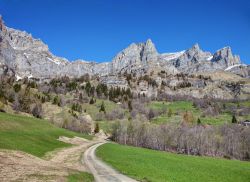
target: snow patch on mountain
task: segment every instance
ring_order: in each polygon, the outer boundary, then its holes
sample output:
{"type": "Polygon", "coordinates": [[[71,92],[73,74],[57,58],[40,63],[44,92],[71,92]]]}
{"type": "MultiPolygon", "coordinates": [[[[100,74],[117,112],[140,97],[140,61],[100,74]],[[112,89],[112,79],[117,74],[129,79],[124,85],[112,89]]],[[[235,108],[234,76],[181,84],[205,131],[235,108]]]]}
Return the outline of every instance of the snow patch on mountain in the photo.
{"type": "Polygon", "coordinates": [[[31,73],[28,77],[28,79],[33,78],[33,75],[31,73]]]}
{"type": "Polygon", "coordinates": [[[47,57],[47,59],[54,63],[58,65],[62,64],[62,62],[58,59],[53,59],[49,57],[47,57]]]}
{"type": "Polygon", "coordinates": [[[23,78],[21,77],[20,76],[16,74],[15,77],[16,77],[16,81],[21,80],[23,78]]]}
{"type": "Polygon", "coordinates": [[[211,56],[206,59],[207,61],[211,61],[213,58],[213,56],[211,56]]]}
{"type": "Polygon", "coordinates": [[[248,66],[244,64],[235,64],[237,65],[233,65],[226,68],[225,71],[228,71],[236,67],[243,66],[248,66]]]}
{"type": "Polygon", "coordinates": [[[183,51],[171,53],[165,53],[161,54],[162,58],[167,61],[176,59],[182,55],[185,51],[184,49],[183,51]]]}

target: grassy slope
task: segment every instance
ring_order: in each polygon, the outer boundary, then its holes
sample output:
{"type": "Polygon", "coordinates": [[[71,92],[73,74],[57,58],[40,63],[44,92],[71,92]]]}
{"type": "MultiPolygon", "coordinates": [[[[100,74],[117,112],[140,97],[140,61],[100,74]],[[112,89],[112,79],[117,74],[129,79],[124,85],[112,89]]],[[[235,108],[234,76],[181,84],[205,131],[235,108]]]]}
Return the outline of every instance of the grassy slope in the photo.
{"type": "Polygon", "coordinates": [[[117,108],[117,104],[111,101],[107,100],[96,99],[96,103],[92,104],[86,103],[83,104],[83,110],[86,109],[86,111],[94,120],[96,119],[96,115],[99,113],[100,107],[102,103],[103,100],[104,103],[106,112],[108,113],[117,108]]]}
{"type": "Polygon", "coordinates": [[[149,105],[150,108],[157,110],[166,109],[168,113],[169,108],[170,109],[172,110],[172,116],[170,117],[167,116],[167,113],[159,116],[152,119],[153,123],[158,124],[164,123],[167,122],[174,122],[174,123],[178,122],[182,120],[182,112],[187,111],[197,112],[198,111],[194,109],[192,105],[192,103],[184,101],[170,102],[166,102],[152,101],[149,105]]]}
{"type": "Polygon", "coordinates": [[[163,182],[200,182],[204,181],[209,182],[248,182],[250,179],[250,163],[248,162],[220,159],[206,157],[202,157],[182,155],[140,148],[126,146],[115,144],[104,144],[97,149],[97,156],[99,157],[123,173],[142,181],[163,182]]]}
{"type": "MultiPolygon", "coordinates": [[[[159,110],[163,108],[170,109],[171,109],[173,113],[171,117],[167,117],[167,113],[157,117],[152,120],[154,123],[159,124],[167,122],[171,122],[176,123],[180,122],[182,120],[183,112],[188,111],[192,112],[195,120],[196,121],[198,117],[199,117],[202,123],[205,124],[222,124],[227,122],[231,122],[232,116],[228,113],[223,113],[217,116],[209,116],[203,117],[201,116],[202,114],[201,110],[197,109],[193,107],[192,102],[188,101],[165,102],[164,102],[154,101],[149,104],[150,108],[159,110]]],[[[243,116],[237,119],[241,119],[241,120],[250,118],[250,115],[246,116],[243,116]]],[[[241,102],[240,104],[244,105],[245,106],[249,106],[249,102],[241,102]]],[[[228,105],[237,105],[234,103],[228,103],[228,105]]]]}
{"type": "Polygon", "coordinates": [[[110,133],[111,131],[112,123],[113,125],[114,121],[103,120],[99,120],[97,116],[99,113],[100,107],[102,103],[102,100],[104,103],[106,112],[108,113],[112,111],[117,109],[118,107],[121,111],[122,109],[126,115],[128,111],[124,109],[123,110],[120,106],[113,102],[108,100],[96,99],[96,103],[93,104],[85,103],[82,105],[84,111],[85,108],[86,110],[86,111],[93,119],[94,120],[98,122],[99,124],[100,129],[101,129],[105,132],[110,133]]]}
{"type": "Polygon", "coordinates": [[[69,137],[78,136],[86,138],[91,139],[91,136],[80,134],[56,127],[48,122],[49,121],[24,116],[8,114],[4,113],[0,113],[0,148],[7,149],[20,150],[31,154],[40,157],[44,156],[45,152],[51,151],[57,148],[66,147],[71,145],[64,143],[57,140],[59,136],[65,136],[69,137]]]}
{"type": "Polygon", "coordinates": [[[94,179],[93,175],[85,172],[77,172],[79,173],[75,173],[68,176],[67,179],[68,182],[93,182],[94,180],[94,179]]]}
{"type": "Polygon", "coordinates": [[[100,130],[101,128],[104,132],[108,133],[111,133],[112,131],[112,125],[116,122],[114,121],[105,120],[103,121],[97,121],[99,124],[100,130]]]}

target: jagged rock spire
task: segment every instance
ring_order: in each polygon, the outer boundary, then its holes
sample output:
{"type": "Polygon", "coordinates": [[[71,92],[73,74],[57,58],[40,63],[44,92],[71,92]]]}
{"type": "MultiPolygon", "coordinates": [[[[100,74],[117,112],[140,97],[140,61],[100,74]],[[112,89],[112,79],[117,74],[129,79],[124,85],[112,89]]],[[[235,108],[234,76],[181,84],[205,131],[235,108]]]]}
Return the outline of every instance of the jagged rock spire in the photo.
{"type": "Polygon", "coordinates": [[[227,66],[231,66],[236,64],[240,64],[241,63],[240,59],[238,55],[233,55],[231,48],[231,47],[228,46],[223,48],[216,51],[216,52],[213,56],[213,57],[212,61],[215,62],[226,65],[227,66]]]}
{"type": "Polygon", "coordinates": [[[147,39],[145,46],[145,50],[148,51],[152,52],[153,53],[158,53],[156,49],[154,44],[151,39],[147,39]]]}
{"type": "Polygon", "coordinates": [[[4,25],[4,24],[1,14],[0,16],[0,29],[2,32],[4,25]]]}
{"type": "Polygon", "coordinates": [[[150,61],[154,61],[153,62],[157,60],[158,53],[156,49],[154,44],[151,39],[148,39],[145,44],[144,49],[143,47],[142,58],[142,62],[146,63],[146,62],[150,61]]]}
{"type": "Polygon", "coordinates": [[[187,50],[187,51],[192,52],[202,52],[202,49],[201,51],[200,47],[198,43],[195,43],[192,47],[187,50]]]}
{"type": "Polygon", "coordinates": [[[195,43],[192,48],[195,49],[200,49],[200,47],[198,43],[195,43]]]}
{"type": "Polygon", "coordinates": [[[5,32],[6,32],[6,28],[3,20],[1,14],[0,17],[0,31],[5,32]]]}

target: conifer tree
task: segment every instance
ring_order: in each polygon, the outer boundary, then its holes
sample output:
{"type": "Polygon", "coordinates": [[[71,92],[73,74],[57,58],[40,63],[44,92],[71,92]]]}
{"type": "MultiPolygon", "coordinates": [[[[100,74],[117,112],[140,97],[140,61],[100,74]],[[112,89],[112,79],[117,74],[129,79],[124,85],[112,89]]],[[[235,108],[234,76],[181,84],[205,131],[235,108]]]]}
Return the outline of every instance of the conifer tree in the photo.
{"type": "Polygon", "coordinates": [[[99,130],[99,124],[100,123],[96,122],[95,129],[94,128],[94,133],[99,133],[100,128],[99,130]]]}
{"type": "Polygon", "coordinates": [[[199,117],[197,120],[197,124],[200,125],[201,123],[201,121],[199,117]]]}
{"type": "Polygon", "coordinates": [[[232,123],[237,123],[237,120],[234,114],[232,117],[232,123]]]}
{"type": "Polygon", "coordinates": [[[90,104],[94,104],[94,100],[93,97],[92,97],[89,103],[90,104]]]}
{"type": "Polygon", "coordinates": [[[106,113],[104,102],[102,101],[101,107],[99,111],[99,112],[103,112],[106,113]]]}
{"type": "Polygon", "coordinates": [[[171,107],[168,111],[168,117],[171,117],[173,112],[172,111],[171,107]]]}
{"type": "Polygon", "coordinates": [[[128,107],[129,111],[132,111],[133,107],[132,109],[132,104],[130,99],[128,102],[128,107]]]}

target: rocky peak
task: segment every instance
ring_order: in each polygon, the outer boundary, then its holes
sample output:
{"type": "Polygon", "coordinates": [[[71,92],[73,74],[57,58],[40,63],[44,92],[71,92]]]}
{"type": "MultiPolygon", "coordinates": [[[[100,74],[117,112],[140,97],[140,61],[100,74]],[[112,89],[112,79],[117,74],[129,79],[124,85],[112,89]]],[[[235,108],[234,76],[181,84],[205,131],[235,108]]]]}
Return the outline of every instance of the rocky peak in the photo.
{"type": "MultiPolygon", "coordinates": [[[[212,57],[211,53],[203,51],[198,44],[193,45],[192,47],[185,51],[174,53],[159,54],[154,44],[150,38],[146,42],[140,43],[132,43],[125,49],[120,52],[113,58],[112,62],[102,63],[96,63],[79,60],[81,61],[70,62],[66,59],[55,56],[49,51],[48,46],[38,39],[33,38],[31,34],[5,26],[1,16],[0,17],[0,65],[8,66],[10,68],[14,70],[19,77],[23,77],[32,75],[37,78],[51,78],[64,75],[68,75],[69,77],[78,76],[78,77],[86,73],[103,75],[114,74],[121,72],[134,73],[141,75],[146,73],[151,70],[155,71],[164,70],[172,74],[180,72],[189,73],[193,73],[201,71],[207,72],[217,70],[224,70],[230,66],[239,64],[240,60],[238,56],[233,55],[230,46],[217,51],[212,57]]],[[[233,69],[226,69],[230,71],[237,68],[233,66],[233,69]]]]}
{"type": "Polygon", "coordinates": [[[1,15],[0,16],[0,29],[2,32],[5,27],[4,22],[1,15]]]}
{"type": "Polygon", "coordinates": [[[18,30],[5,26],[5,25],[1,15],[0,18],[0,35],[1,39],[4,39],[6,43],[4,44],[9,44],[11,47],[12,48],[19,51],[26,51],[30,52],[31,50],[34,51],[39,52],[43,51],[45,52],[49,52],[48,47],[48,46],[41,41],[41,40],[33,38],[32,35],[27,33],[28,32],[18,30]]]}
{"type": "Polygon", "coordinates": [[[203,54],[203,51],[201,50],[199,45],[198,44],[197,42],[196,44],[195,44],[190,48],[187,50],[186,49],[186,53],[188,56],[190,58],[197,54],[203,54]]]}
{"type": "Polygon", "coordinates": [[[198,43],[196,43],[192,46],[191,50],[198,51],[200,51],[200,47],[198,43]]]}
{"type": "Polygon", "coordinates": [[[238,55],[233,55],[231,48],[232,47],[226,46],[228,47],[225,47],[217,51],[216,52],[213,56],[212,62],[215,62],[221,65],[224,65],[226,67],[234,65],[239,64],[241,63],[240,58],[238,55]]]}
{"type": "Polygon", "coordinates": [[[150,40],[152,39],[148,39],[145,44],[143,49],[141,53],[142,57],[142,61],[143,63],[152,62],[156,61],[158,56],[158,53],[153,42],[150,40]]]}
{"type": "Polygon", "coordinates": [[[148,39],[145,44],[144,52],[145,51],[149,51],[153,53],[158,53],[156,49],[154,44],[151,39],[148,39]]]}
{"type": "Polygon", "coordinates": [[[217,55],[221,57],[232,57],[233,56],[232,52],[231,47],[227,46],[223,48],[216,51],[215,55],[217,55]]]}
{"type": "Polygon", "coordinates": [[[131,72],[132,69],[135,70],[142,68],[148,67],[149,62],[155,62],[158,58],[158,53],[153,42],[149,38],[146,42],[137,44],[133,43],[125,49],[120,52],[116,55],[112,61],[112,68],[113,72],[122,71],[120,70],[124,71],[131,72]]]}
{"type": "Polygon", "coordinates": [[[187,70],[189,67],[194,65],[203,61],[205,61],[210,57],[212,56],[211,53],[207,52],[205,52],[201,49],[197,43],[183,53],[177,60],[173,62],[173,65],[180,68],[183,71],[187,70]]]}
{"type": "Polygon", "coordinates": [[[6,37],[11,45],[15,50],[26,51],[32,51],[30,50],[37,52],[49,52],[48,47],[48,46],[38,39],[36,39],[30,34],[24,31],[21,31],[6,27],[7,32],[6,37]]]}

